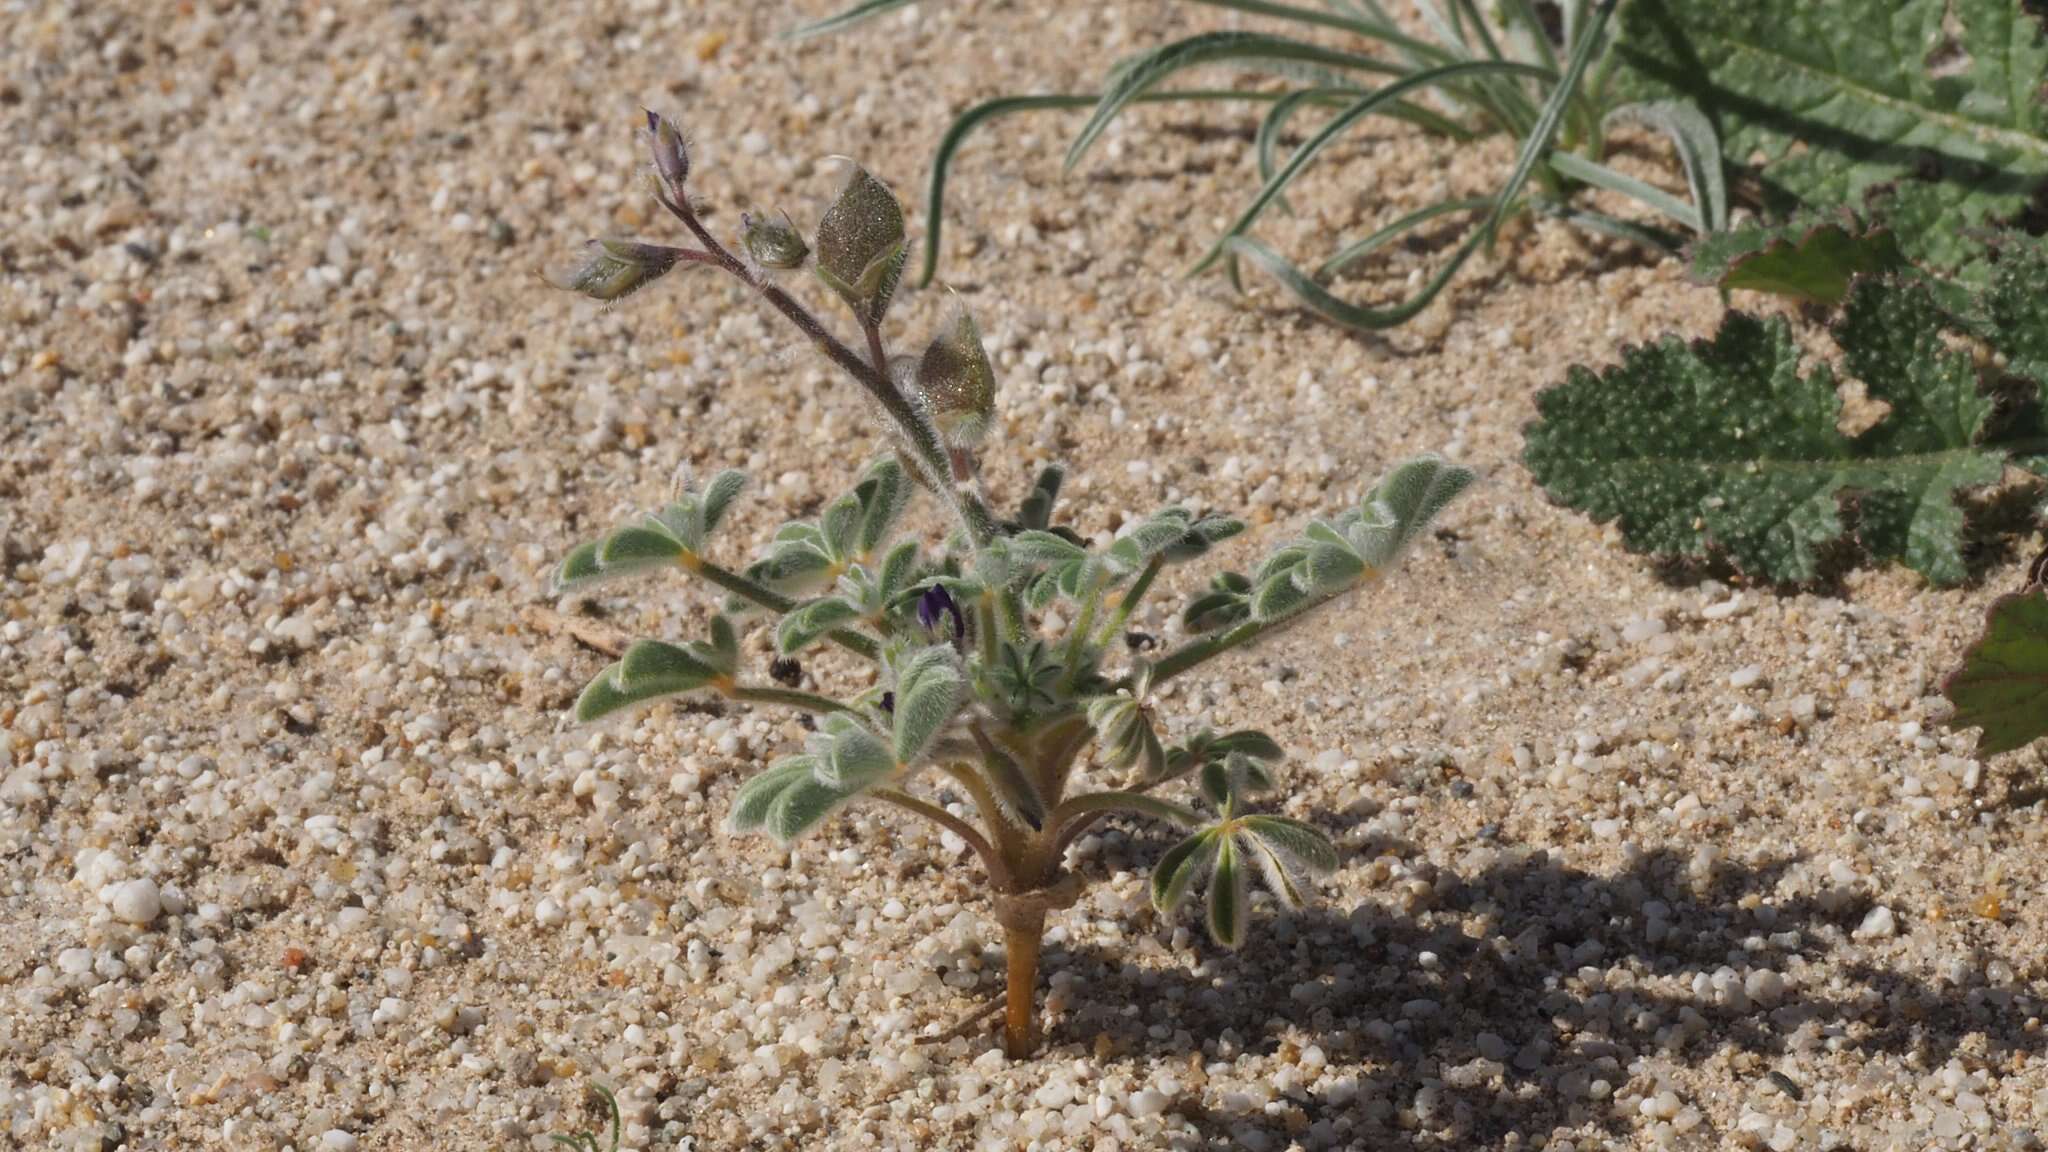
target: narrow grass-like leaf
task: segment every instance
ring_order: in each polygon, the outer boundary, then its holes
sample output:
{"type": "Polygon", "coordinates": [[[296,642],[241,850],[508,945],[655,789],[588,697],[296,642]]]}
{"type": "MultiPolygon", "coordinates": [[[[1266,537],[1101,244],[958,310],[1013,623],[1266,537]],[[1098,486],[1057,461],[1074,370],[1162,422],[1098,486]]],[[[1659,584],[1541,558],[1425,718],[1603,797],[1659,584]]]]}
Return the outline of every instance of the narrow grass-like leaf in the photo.
{"type": "Polygon", "coordinates": [[[1654,210],[1694,232],[1703,233],[1709,231],[1696,207],[1651,184],[1570,152],[1558,151],[1549,157],[1549,166],[1555,171],[1569,178],[1628,197],[1654,210]]]}
{"type": "Polygon", "coordinates": [[[1466,61],[1418,71],[1391,82],[1359,99],[1311,135],[1273,176],[1199,261],[1190,270],[1191,274],[1207,269],[1225,254],[1231,241],[1243,236],[1273,202],[1327,146],[1362,119],[1374,114],[1409,92],[1439,86],[1461,77],[1491,74],[1543,75],[1543,69],[1515,62],[1499,61],[1466,61]]]}
{"type": "Polygon", "coordinates": [[[1489,209],[1493,202],[1492,197],[1475,197],[1441,201],[1402,216],[1365,237],[1343,248],[1323,262],[1316,272],[1317,277],[1332,276],[1395,240],[1405,233],[1433,219],[1450,214],[1489,209]]]}
{"type": "Polygon", "coordinates": [[[1406,69],[1379,59],[1269,34],[1237,31],[1214,31],[1170,43],[1117,65],[1091,118],[1070,145],[1064,165],[1072,170],[1112,121],[1136,98],[1179,72],[1211,63],[1230,62],[1296,61],[1377,74],[1399,74],[1406,69]]]}
{"type": "Polygon", "coordinates": [[[1445,265],[1415,295],[1390,308],[1370,308],[1353,305],[1337,297],[1283,257],[1250,236],[1235,236],[1226,241],[1229,251],[1248,259],[1276,280],[1306,306],[1335,323],[1364,332],[1395,327],[1416,316],[1432,302],[1476,250],[1483,234],[1476,229],[1461,245],[1445,265]]]}
{"type": "Polygon", "coordinates": [[[1600,0],[1588,27],[1575,47],[1564,74],[1553,88],[1536,123],[1525,138],[1515,167],[1496,199],[1494,210],[1479,231],[1490,245],[1507,214],[1538,165],[1550,154],[1552,142],[1570,104],[1579,96],[1578,87],[1600,40],[1603,29],[1615,6],[1616,0],[1600,0]]]}
{"type": "Polygon", "coordinates": [[[1728,229],[1729,209],[1721,143],[1712,122],[1691,102],[1673,100],[1657,100],[1624,105],[1607,113],[1605,123],[1638,123],[1661,130],[1672,142],[1687,180],[1703,233],[1718,233],[1728,229]]]}
{"type": "Polygon", "coordinates": [[[916,0],[860,0],[862,1],[831,15],[803,25],[783,35],[785,39],[800,40],[836,32],[916,2],[916,0]]]}

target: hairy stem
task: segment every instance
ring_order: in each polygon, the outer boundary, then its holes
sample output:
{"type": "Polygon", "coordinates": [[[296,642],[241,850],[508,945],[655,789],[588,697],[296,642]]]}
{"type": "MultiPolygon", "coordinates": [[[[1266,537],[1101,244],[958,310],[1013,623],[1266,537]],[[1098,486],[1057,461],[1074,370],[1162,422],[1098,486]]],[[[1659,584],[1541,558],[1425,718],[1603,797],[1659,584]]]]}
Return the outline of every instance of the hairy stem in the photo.
{"type": "MultiPolygon", "coordinates": [[[[694,565],[685,565],[689,571],[757,606],[778,615],[786,614],[796,607],[795,601],[745,576],[698,557],[694,565]]],[[[829,639],[850,651],[869,660],[879,660],[879,650],[873,638],[848,630],[838,630],[829,634],[829,639]]]]}
{"type": "Polygon", "coordinates": [[[1010,871],[1003,857],[978,830],[966,821],[937,805],[894,788],[881,788],[868,793],[875,798],[920,816],[939,825],[958,836],[974,850],[994,884],[1005,885],[1009,883],[1010,871]]]}
{"type": "MultiPolygon", "coordinates": [[[[1203,822],[1200,814],[1182,805],[1147,795],[1135,790],[1086,793],[1069,798],[1058,805],[1050,822],[1054,827],[1062,827],[1089,814],[1126,811],[1158,818],[1183,827],[1195,827],[1203,822]]],[[[1068,838],[1062,834],[1061,842],[1066,843],[1068,838]]]]}
{"type": "Polygon", "coordinates": [[[1098,638],[1098,644],[1107,645],[1125,625],[1132,613],[1147,593],[1164,565],[1164,556],[1154,556],[1122,595],[1115,611],[1102,630],[1098,638]]]}
{"type": "Polygon", "coordinates": [[[736,685],[727,695],[732,699],[742,702],[783,705],[815,713],[851,711],[848,706],[828,697],[804,691],[763,685],[736,685]]]}

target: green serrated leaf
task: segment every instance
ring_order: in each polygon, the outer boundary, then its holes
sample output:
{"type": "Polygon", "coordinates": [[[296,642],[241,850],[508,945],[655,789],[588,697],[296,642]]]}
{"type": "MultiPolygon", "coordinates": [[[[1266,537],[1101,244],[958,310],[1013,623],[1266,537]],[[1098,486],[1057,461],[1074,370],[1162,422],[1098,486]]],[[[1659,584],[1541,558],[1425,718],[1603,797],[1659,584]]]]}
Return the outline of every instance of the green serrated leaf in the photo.
{"type": "Polygon", "coordinates": [[[2022,748],[2048,734],[2048,590],[2037,586],[2023,592],[2000,597],[1990,606],[1982,635],[1966,649],[1961,666],[1944,681],[1943,694],[1956,706],[1947,726],[1959,730],[1979,727],[1978,756],[1988,757],[2022,748]]]}
{"type": "Polygon", "coordinates": [[[1848,370],[1865,384],[1871,398],[1890,405],[1889,415],[1855,441],[1865,463],[1854,482],[1863,493],[1858,507],[1858,537],[1873,556],[1898,557],[1937,584],[1954,585],[1969,575],[1960,547],[1965,515],[1955,498],[1959,491],[1998,483],[2003,473],[2003,453],[1975,448],[1996,403],[1980,391],[1972,357],[1942,341],[1946,319],[1929,290],[1918,282],[1866,282],[1855,287],[1835,332],[1848,370]]]}
{"type": "Polygon", "coordinates": [[[1622,65],[1614,86],[1623,98],[1690,99],[1718,126],[1728,157],[1760,157],[1762,179],[1780,198],[1817,208],[1843,206],[1862,210],[1877,201],[1909,259],[1950,270],[1980,261],[1985,226],[2020,214],[2048,177],[2048,145],[2038,93],[2048,77],[2048,55],[2039,21],[2011,0],[1634,0],[1625,7],[1614,53],[1622,65]]]}
{"type": "Polygon", "coordinates": [[[1884,228],[1867,228],[1846,214],[1826,221],[1806,216],[1781,226],[1753,226],[1703,237],[1691,250],[1691,277],[1696,283],[1759,292],[1832,306],[1845,298],[1854,277],[1876,275],[1907,266],[1894,236],[1884,228]]]}
{"type": "Polygon", "coordinates": [[[1880,279],[1859,285],[1839,335],[1848,362],[1873,397],[1891,405],[1891,414],[1853,441],[1839,430],[1840,407],[1834,376],[1824,364],[1803,375],[1788,323],[1731,312],[1714,340],[1688,344],[1672,339],[1626,351],[1621,366],[1600,374],[1574,367],[1565,383],[1538,397],[1539,420],[1528,429],[1524,460],[1552,497],[1601,521],[1617,520],[1631,549],[1698,558],[1718,549],[1744,568],[1775,581],[1806,582],[1818,575],[1821,552],[1846,532],[1839,504],[1846,493],[1860,494],[1862,541],[1875,559],[1901,559],[1937,583],[1962,579],[1957,492],[1998,479],[2004,454],[1976,442],[1989,409],[1962,354],[1942,347],[1941,316],[1920,284],[1880,279]]]}

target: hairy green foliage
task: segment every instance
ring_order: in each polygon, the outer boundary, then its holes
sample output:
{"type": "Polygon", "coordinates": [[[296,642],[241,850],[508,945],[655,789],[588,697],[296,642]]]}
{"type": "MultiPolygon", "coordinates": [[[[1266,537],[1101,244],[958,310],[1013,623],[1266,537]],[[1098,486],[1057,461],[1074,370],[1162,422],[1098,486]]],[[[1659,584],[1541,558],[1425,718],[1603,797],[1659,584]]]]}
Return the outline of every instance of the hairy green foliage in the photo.
{"type": "Polygon", "coordinates": [[[1624,9],[1617,44],[1617,91],[1637,98],[1691,100],[1716,124],[1730,158],[1761,157],[1761,175],[1778,204],[1878,210],[1911,260],[1950,271],[1980,263],[1986,226],[2018,216],[2048,178],[2048,130],[2039,93],[2048,76],[2048,51],[2039,21],[2014,0],[1634,0],[1624,9]]]}
{"type": "Polygon", "coordinates": [[[1854,277],[1878,275],[1907,267],[1904,256],[1889,229],[1865,226],[1846,211],[1831,218],[1802,217],[1778,226],[1754,225],[1702,237],[1691,251],[1691,276],[1696,282],[1726,289],[1754,291],[1822,305],[1836,305],[1845,298],[1854,277]]]}
{"type": "Polygon", "coordinates": [[[1804,373],[1788,322],[1731,313],[1712,341],[1689,344],[1673,339],[1627,351],[1620,366],[1600,374],[1575,366],[1564,384],[1538,397],[1539,420],[1529,428],[1524,460],[1552,497],[1601,521],[1617,520],[1631,549],[1687,557],[1720,552],[1745,569],[1775,581],[1809,581],[1820,574],[1823,552],[1851,533],[1874,560],[1898,559],[1939,585],[1966,578],[1960,493],[1999,482],[2009,455],[2039,448],[1992,424],[1996,405],[1967,350],[1951,344],[1959,323],[1940,306],[1928,285],[1910,276],[1858,280],[1834,331],[1848,371],[1888,412],[1859,434],[1845,433],[1835,374],[1823,363],[1804,373]],[[1855,516],[1844,518],[1843,503],[1854,495],[1855,516]]]}
{"type": "MultiPolygon", "coordinates": [[[[738,473],[722,473],[701,491],[686,487],[669,507],[572,551],[557,576],[564,591],[587,591],[600,576],[664,570],[704,580],[726,597],[702,642],[637,641],[592,680],[575,706],[578,721],[594,721],[655,701],[689,695],[801,710],[813,719],[803,747],[741,785],[729,827],[793,844],[852,804],[883,804],[937,825],[980,858],[1007,931],[1027,932],[1068,882],[1066,847],[1109,814],[1164,821],[1208,838],[1210,933],[1226,947],[1241,942],[1249,907],[1245,876],[1257,869],[1284,903],[1302,899],[1298,877],[1334,868],[1336,851],[1308,826],[1247,810],[1282,785],[1280,745],[1260,732],[1198,733],[1169,753],[1153,701],[1156,687],[1230,649],[1260,640],[1280,619],[1248,577],[1222,577],[1234,600],[1205,612],[1231,625],[1164,650],[1153,664],[1111,642],[1168,568],[1202,558],[1246,531],[1243,521],[1175,505],[1127,523],[1115,537],[1095,543],[1055,520],[1063,472],[1045,468],[1006,522],[989,512],[976,454],[995,429],[995,369],[966,313],[952,315],[919,358],[891,357],[880,325],[903,250],[901,213],[884,185],[857,169],[820,224],[812,244],[820,277],[862,328],[863,355],[767,276],[766,261],[742,258],[709,233],[676,177],[660,199],[702,247],[676,249],[675,263],[714,267],[741,280],[868,392],[887,419],[897,451],[871,464],[810,520],[783,524],[755,562],[736,572],[710,556],[716,530],[740,489],[738,473]],[[767,633],[783,658],[829,642],[870,667],[850,680],[828,666],[820,686],[785,659],[764,683],[747,672],[743,630],[767,633]],[[907,508],[920,487],[948,506],[951,532],[904,531],[907,508]],[[1189,777],[1216,817],[1149,793],[1189,777]]],[[[1259,568],[1264,585],[1300,588],[1288,617],[1365,585],[1389,569],[1472,478],[1472,473],[1427,456],[1395,467],[1358,504],[1284,545],[1259,568]]],[[[1013,997],[1007,1035],[1013,1051],[1030,1047],[1030,1020],[1013,997]]]]}
{"type": "Polygon", "coordinates": [[[2023,748],[2048,734],[2048,590],[2042,583],[2043,570],[2048,567],[2048,552],[2033,563],[2023,590],[1997,598],[1990,606],[1982,634],[1965,650],[1961,664],[1944,682],[1943,693],[1956,707],[1947,724],[1953,729],[1981,728],[1977,754],[1987,757],[2023,748]]]}

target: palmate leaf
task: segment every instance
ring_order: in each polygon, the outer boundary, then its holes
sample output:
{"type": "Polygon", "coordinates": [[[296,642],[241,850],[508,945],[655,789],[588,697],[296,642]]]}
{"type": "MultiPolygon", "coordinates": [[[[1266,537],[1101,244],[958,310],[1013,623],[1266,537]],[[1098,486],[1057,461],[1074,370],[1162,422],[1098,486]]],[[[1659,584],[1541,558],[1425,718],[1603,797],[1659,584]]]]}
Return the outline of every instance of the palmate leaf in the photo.
{"type": "Polygon", "coordinates": [[[1977,755],[1987,757],[2021,748],[2048,734],[2048,591],[2036,584],[2022,593],[1999,597],[1988,610],[1984,632],[1964,653],[1962,665],[1944,681],[1943,693],[1957,709],[1947,724],[1952,729],[1980,728],[1977,755]]]}
{"type": "Polygon", "coordinates": [[[1838,304],[1847,294],[1853,277],[1881,274],[1906,267],[1906,260],[1890,230],[1865,226],[1847,211],[1828,217],[1802,216],[1780,226],[1755,225],[1702,237],[1690,252],[1692,280],[1725,289],[1743,289],[1826,305],[1838,304]]]}
{"type": "Polygon", "coordinates": [[[1623,98],[1692,100],[1716,123],[1729,158],[1762,157],[1761,176],[1779,198],[1813,207],[1865,208],[1876,197],[1909,258],[1947,270],[1974,264],[1982,255],[1981,229],[2018,214],[2048,178],[2048,143],[2039,91],[2048,74],[2048,51],[2039,21],[2014,0],[1635,0],[1625,7],[1615,50],[1622,67],[1614,82],[1623,98]]]}
{"type": "Polygon", "coordinates": [[[1552,497],[1603,522],[1615,519],[1632,549],[1688,557],[1723,552],[1742,568],[1780,582],[1808,581],[1819,575],[1822,550],[1846,535],[1842,498],[1857,493],[1859,538],[1873,559],[1900,559],[1935,583],[1952,584],[1966,577],[1957,493],[2001,479],[2004,449],[1979,442],[1993,403],[1981,394],[1969,356],[1943,344],[1945,320],[1928,289],[1915,281],[1892,279],[1859,282],[1836,332],[1850,370],[1890,412],[1853,440],[1837,428],[1841,408],[1834,375],[1824,364],[1803,375],[1788,323],[1731,312],[1714,340],[1686,344],[1674,338],[1627,351],[1620,366],[1599,375],[1580,367],[1538,399],[1539,420],[1528,428],[1524,460],[1552,497]]]}

